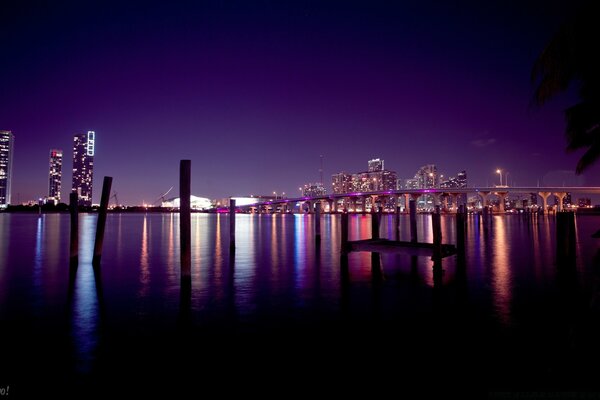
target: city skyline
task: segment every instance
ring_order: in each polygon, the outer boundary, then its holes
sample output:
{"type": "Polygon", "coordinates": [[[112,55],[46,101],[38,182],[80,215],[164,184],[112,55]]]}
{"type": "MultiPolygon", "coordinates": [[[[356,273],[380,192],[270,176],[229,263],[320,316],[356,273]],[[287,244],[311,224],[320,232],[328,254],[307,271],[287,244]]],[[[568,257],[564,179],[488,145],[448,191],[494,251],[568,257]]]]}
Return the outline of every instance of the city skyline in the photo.
{"type": "MultiPolygon", "coordinates": [[[[13,203],[45,196],[48,148],[70,148],[69,137],[87,126],[100,133],[96,176],[114,176],[113,189],[125,205],[152,201],[176,183],[179,159],[192,159],[192,193],[211,198],[250,194],[297,193],[299,185],[320,180],[320,161],[323,154],[325,178],[341,171],[363,171],[364,160],[379,157],[404,180],[423,165],[434,164],[442,171],[469,171],[469,185],[493,185],[498,181],[497,168],[505,170],[510,185],[600,185],[599,166],[576,178],[573,171],[580,153],[565,154],[563,110],[573,103],[574,93],[560,97],[539,110],[529,107],[533,89],[529,79],[533,63],[561,22],[576,9],[578,3],[557,1],[515,5],[502,3],[398,4],[344,2],[343,6],[328,4],[288,4],[268,3],[258,6],[235,2],[217,7],[206,3],[173,5],[145,2],[143,16],[138,12],[141,3],[133,2],[116,10],[110,2],[100,7],[67,2],[51,6],[41,14],[24,4],[6,7],[7,23],[0,28],[7,62],[0,67],[8,105],[0,110],[0,128],[10,130],[20,139],[14,155],[13,203]]],[[[62,179],[72,179],[67,168],[62,179]]],[[[100,202],[97,189],[92,202],[100,202]]]]}

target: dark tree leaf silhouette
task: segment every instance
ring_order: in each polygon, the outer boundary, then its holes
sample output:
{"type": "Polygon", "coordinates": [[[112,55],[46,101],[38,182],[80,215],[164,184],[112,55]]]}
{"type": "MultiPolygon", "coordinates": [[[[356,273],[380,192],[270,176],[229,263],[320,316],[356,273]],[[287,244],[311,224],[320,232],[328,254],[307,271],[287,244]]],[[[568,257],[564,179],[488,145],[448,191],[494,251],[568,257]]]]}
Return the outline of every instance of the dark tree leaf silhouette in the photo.
{"type": "Polygon", "coordinates": [[[586,148],[576,167],[576,172],[580,174],[600,158],[600,25],[598,21],[600,17],[600,1],[590,1],[581,7],[576,15],[567,21],[550,41],[535,63],[532,73],[532,80],[536,86],[534,94],[534,102],[539,106],[557,94],[565,91],[572,85],[578,85],[579,103],[565,110],[566,124],[567,152],[586,148]]]}

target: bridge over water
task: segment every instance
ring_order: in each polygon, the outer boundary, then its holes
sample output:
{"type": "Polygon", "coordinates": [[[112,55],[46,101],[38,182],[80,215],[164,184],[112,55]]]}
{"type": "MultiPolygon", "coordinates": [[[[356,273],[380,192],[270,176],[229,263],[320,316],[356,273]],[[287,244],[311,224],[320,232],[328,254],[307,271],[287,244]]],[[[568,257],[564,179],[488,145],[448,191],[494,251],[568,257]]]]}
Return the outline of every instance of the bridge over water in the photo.
{"type": "Polygon", "coordinates": [[[568,193],[575,194],[600,194],[600,187],[520,187],[497,186],[493,187],[481,187],[430,189],[409,189],[331,194],[309,197],[285,198],[272,200],[239,206],[238,208],[249,210],[253,212],[276,212],[279,208],[280,212],[291,212],[296,204],[300,203],[302,212],[306,208],[306,212],[313,213],[317,204],[324,210],[323,205],[327,205],[329,211],[334,213],[345,210],[357,212],[360,204],[362,212],[366,210],[367,200],[374,207],[390,208],[386,205],[400,205],[400,199],[404,197],[404,204],[408,204],[411,199],[415,200],[424,195],[431,195],[434,200],[434,205],[441,205],[449,211],[456,212],[456,207],[458,196],[475,194],[480,196],[484,207],[489,205],[491,195],[499,200],[499,212],[504,212],[505,199],[512,194],[536,194],[541,198],[543,210],[548,210],[548,199],[552,194],[558,198],[557,210],[562,212],[564,199],[568,193]],[[448,207],[448,198],[452,198],[452,207],[448,207]]]}

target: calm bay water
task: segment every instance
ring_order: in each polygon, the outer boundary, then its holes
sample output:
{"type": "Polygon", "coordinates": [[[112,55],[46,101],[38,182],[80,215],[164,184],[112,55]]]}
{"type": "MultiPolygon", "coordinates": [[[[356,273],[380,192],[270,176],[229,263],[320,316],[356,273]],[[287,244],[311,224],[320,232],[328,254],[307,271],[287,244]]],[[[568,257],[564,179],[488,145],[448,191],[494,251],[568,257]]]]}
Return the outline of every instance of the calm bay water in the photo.
{"type": "MultiPolygon", "coordinates": [[[[180,291],[178,214],[113,214],[108,217],[101,270],[95,272],[91,265],[96,215],[80,215],[80,264],[71,274],[68,261],[69,219],[67,215],[0,214],[0,314],[2,355],[0,385],[10,385],[11,396],[55,393],[59,395],[110,394],[118,388],[136,393],[199,391],[216,386],[215,377],[225,373],[232,383],[243,385],[248,391],[265,390],[264,383],[272,380],[310,391],[319,384],[333,391],[363,389],[399,394],[408,390],[477,393],[511,390],[596,390],[600,300],[598,294],[599,240],[590,237],[600,226],[600,217],[577,216],[577,258],[573,266],[557,265],[555,257],[555,229],[553,216],[530,220],[516,215],[494,216],[488,224],[469,216],[465,259],[454,256],[444,259],[442,281],[434,281],[431,259],[399,254],[382,254],[381,269],[373,270],[370,253],[351,253],[345,269],[340,262],[340,216],[322,216],[322,244],[315,246],[313,215],[237,215],[236,254],[229,254],[228,215],[192,214],[192,285],[190,294],[180,291]],[[345,374],[345,385],[339,386],[331,377],[345,374]]],[[[370,216],[350,216],[350,240],[370,237],[370,216]]],[[[430,216],[418,215],[419,240],[432,241],[430,216]]],[[[442,217],[443,242],[455,243],[454,217],[442,217]]],[[[383,216],[381,237],[395,238],[393,216],[383,216]]],[[[400,240],[409,240],[408,217],[400,217],[400,240]]]]}

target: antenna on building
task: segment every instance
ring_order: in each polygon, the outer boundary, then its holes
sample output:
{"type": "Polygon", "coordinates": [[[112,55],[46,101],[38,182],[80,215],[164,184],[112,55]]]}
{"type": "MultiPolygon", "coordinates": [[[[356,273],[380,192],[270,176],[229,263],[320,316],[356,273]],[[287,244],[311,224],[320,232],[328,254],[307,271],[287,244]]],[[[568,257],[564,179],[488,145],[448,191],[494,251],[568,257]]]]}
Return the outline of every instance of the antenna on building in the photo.
{"type": "Polygon", "coordinates": [[[323,155],[320,155],[320,167],[319,171],[320,175],[320,182],[322,186],[323,184],[323,155]]]}

